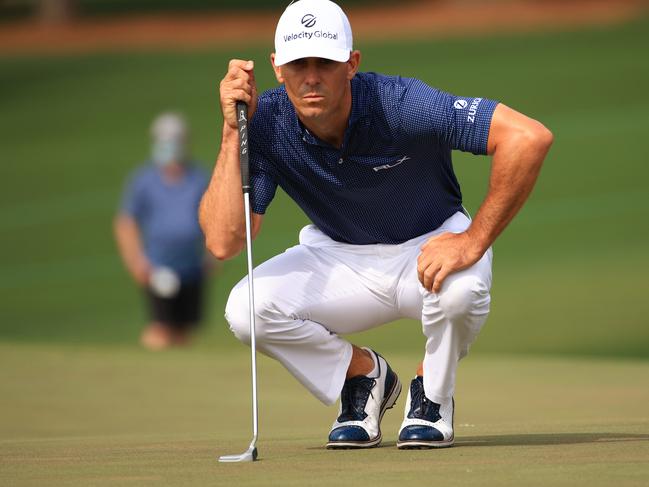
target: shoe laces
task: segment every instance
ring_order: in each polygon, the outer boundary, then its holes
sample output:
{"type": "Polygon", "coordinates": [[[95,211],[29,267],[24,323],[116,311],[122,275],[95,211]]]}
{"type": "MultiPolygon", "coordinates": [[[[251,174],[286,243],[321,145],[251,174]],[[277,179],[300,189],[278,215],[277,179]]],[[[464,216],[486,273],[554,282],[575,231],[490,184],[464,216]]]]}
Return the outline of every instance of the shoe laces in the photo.
{"type": "Polygon", "coordinates": [[[357,421],[363,421],[367,416],[365,409],[368,399],[372,394],[372,390],[376,383],[376,380],[365,376],[356,376],[345,381],[341,394],[341,413],[337,420],[338,422],[357,421]]]}
{"type": "Polygon", "coordinates": [[[432,422],[436,422],[442,419],[439,411],[441,405],[431,401],[425,396],[423,381],[422,377],[418,376],[412,381],[410,390],[411,396],[411,403],[410,410],[408,414],[408,418],[417,419],[421,419],[432,422]]]}

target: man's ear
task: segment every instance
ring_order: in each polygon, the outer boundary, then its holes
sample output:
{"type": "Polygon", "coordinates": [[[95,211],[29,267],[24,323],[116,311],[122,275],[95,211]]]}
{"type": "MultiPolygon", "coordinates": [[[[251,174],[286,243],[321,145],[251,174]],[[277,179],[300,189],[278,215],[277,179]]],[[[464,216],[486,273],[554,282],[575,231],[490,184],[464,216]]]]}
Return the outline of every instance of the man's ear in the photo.
{"type": "Polygon", "coordinates": [[[355,76],[358,71],[360,65],[361,59],[361,55],[360,51],[356,50],[350,53],[350,58],[347,63],[348,70],[347,77],[350,81],[355,76]]]}
{"type": "Polygon", "coordinates": [[[284,83],[284,80],[281,74],[281,67],[276,66],[275,63],[275,53],[271,53],[270,58],[271,64],[273,68],[276,78],[279,83],[284,83]]]}

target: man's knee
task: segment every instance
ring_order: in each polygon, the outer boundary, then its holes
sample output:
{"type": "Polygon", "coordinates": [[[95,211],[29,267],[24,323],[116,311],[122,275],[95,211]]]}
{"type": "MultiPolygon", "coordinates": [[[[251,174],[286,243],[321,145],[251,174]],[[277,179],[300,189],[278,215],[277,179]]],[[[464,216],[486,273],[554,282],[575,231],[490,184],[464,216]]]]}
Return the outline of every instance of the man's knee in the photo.
{"type": "MultiPolygon", "coordinates": [[[[234,288],[231,292],[226,305],[225,317],[229,324],[231,330],[237,339],[247,344],[250,344],[250,319],[249,296],[248,292],[247,281],[244,280],[234,288]]],[[[274,304],[272,299],[265,299],[260,295],[255,303],[255,333],[257,344],[267,339],[270,329],[272,329],[274,324],[286,322],[286,318],[281,311],[274,304]]]]}
{"type": "Polygon", "coordinates": [[[440,305],[445,315],[450,318],[453,319],[478,313],[483,314],[488,312],[490,300],[489,287],[479,278],[475,276],[461,276],[455,279],[451,279],[443,289],[440,295],[440,305]]]}
{"type": "Polygon", "coordinates": [[[247,344],[250,344],[250,318],[248,297],[245,286],[238,285],[232,289],[227,302],[225,310],[225,317],[228,322],[230,329],[237,339],[247,344]]]}

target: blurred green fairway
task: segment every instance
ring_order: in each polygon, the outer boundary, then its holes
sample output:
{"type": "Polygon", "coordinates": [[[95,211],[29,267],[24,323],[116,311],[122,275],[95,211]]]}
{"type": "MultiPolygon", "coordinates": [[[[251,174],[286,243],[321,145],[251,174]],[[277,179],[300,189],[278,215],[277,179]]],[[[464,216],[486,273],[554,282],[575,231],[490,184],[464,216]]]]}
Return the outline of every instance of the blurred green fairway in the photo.
{"type": "MultiPolygon", "coordinates": [[[[557,138],[531,201],[495,246],[493,306],[489,324],[475,346],[475,351],[649,356],[649,305],[646,272],[649,267],[649,166],[643,144],[649,135],[649,98],[642,95],[649,84],[649,20],[643,19],[623,27],[567,33],[462,40],[358,45],[364,53],[364,69],[420,77],[433,85],[460,94],[497,98],[547,124],[557,138]]],[[[239,51],[226,46],[220,51],[0,58],[0,123],[2,187],[0,194],[0,339],[18,341],[97,343],[133,343],[143,319],[139,298],[116,256],[110,224],[127,172],[149,155],[148,127],[152,118],[165,108],[185,111],[193,125],[195,155],[210,168],[218,150],[221,124],[217,88],[229,57],[251,57],[257,61],[256,75],[261,89],[276,85],[267,61],[267,47],[239,51]]],[[[270,207],[262,233],[255,246],[257,263],[296,243],[297,231],[307,219],[282,193],[270,207]]],[[[201,343],[210,347],[231,346],[234,342],[223,323],[223,308],[229,289],[246,271],[242,257],[227,264],[212,288],[211,318],[201,343]]],[[[468,208],[474,213],[487,187],[488,159],[457,153],[456,164],[468,208]]],[[[421,336],[417,323],[404,327],[389,327],[368,336],[378,344],[409,351],[421,336]]]]}
{"type": "MultiPolygon", "coordinates": [[[[298,386],[278,364],[267,359],[260,360],[260,461],[253,464],[219,464],[218,455],[244,452],[251,439],[248,363],[235,355],[186,352],[151,354],[123,348],[75,348],[68,346],[0,345],[0,386],[4,394],[0,422],[0,486],[165,486],[170,485],[269,486],[438,485],[561,486],[645,486],[649,473],[649,417],[647,413],[649,362],[628,361],[472,356],[461,365],[457,392],[456,447],[444,450],[398,451],[395,446],[405,395],[383,420],[384,446],[366,451],[328,451],[322,448],[337,409],[323,407],[298,386]]],[[[412,359],[401,354],[390,356],[392,365],[405,381],[411,375],[412,359]]]]}
{"type": "MultiPolygon", "coordinates": [[[[253,465],[218,465],[217,455],[244,451],[250,439],[248,350],[232,338],[222,316],[228,291],[246,271],[243,256],[227,263],[212,284],[209,318],[193,349],[157,355],[138,350],[136,342],[144,317],[137,292],[119,263],[112,239],[111,222],[127,172],[148,156],[148,124],[157,113],[168,108],[184,111],[192,123],[195,155],[210,168],[219,148],[220,122],[217,87],[229,57],[255,58],[260,89],[274,86],[265,47],[217,50],[47,57],[0,57],[0,485],[349,485],[361,482],[404,485],[442,480],[444,485],[646,485],[649,474],[649,298],[649,166],[645,144],[649,137],[649,62],[649,18],[628,25],[567,33],[503,36],[465,40],[360,44],[364,69],[421,78],[432,85],[459,94],[495,98],[544,122],[555,133],[555,142],[532,199],[496,244],[492,313],[469,358],[462,365],[458,383],[457,448],[436,452],[397,452],[393,447],[405,397],[385,418],[385,448],[363,452],[328,452],[321,449],[336,409],[323,408],[272,362],[261,360],[261,463],[253,465]]],[[[353,339],[385,353],[406,382],[424,347],[417,321],[401,321],[353,339]]],[[[254,248],[258,263],[294,244],[306,217],[282,194],[277,194],[254,248]]],[[[456,154],[456,167],[469,210],[475,212],[487,186],[488,159],[456,154]]]]}

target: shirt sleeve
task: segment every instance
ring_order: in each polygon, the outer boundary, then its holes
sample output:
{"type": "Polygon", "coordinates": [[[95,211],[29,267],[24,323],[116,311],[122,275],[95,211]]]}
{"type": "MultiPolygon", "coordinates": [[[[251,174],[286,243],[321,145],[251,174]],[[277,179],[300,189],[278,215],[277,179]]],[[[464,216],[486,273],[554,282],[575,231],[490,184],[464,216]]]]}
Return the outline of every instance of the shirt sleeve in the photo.
{"type": "Polygon", "coordinates": [[[490,99],[475,97],[459,97],[431,87],[419,80],[407,78],[405,90],[400,100],[399,108],[402,127],[409,136],[419,137],[432,134],[450,148],[481,155],[487,154],[487,144],[492,117],[498,102],[490,99]]]}
{"type": "Polygon", "coordinates": [[[251,141],[251,150],[249,154],[251,192],[251,204],[253,212],[259,214],[265,214],[267,208],[270,204],[276,192],[277,184],[275,180],[270,173],[268,169],[268,162],[262,154],[255,148],[251,141]]]}
{"type": "Polygon", "coordinates": [[[131,175],[126,184],[123,192],[119,210],[120,214],[129,216],[139,221],[142,219],[145,209],[145,201],[141,178],[139,174],[138,173],[131,175]]]}
{"type": "Polygon", "coordinates": [[[269,131],[275,126],[270,121],[269,111],[271,107],[270,99],[262,95],[259,100],[257,110],[249,125],[249,145],[250,149],[249,156],[252,212],[264,215],[276,192],[277,184],[269,157],[271,150],[271,143],[273,138],[269,131]]]}

